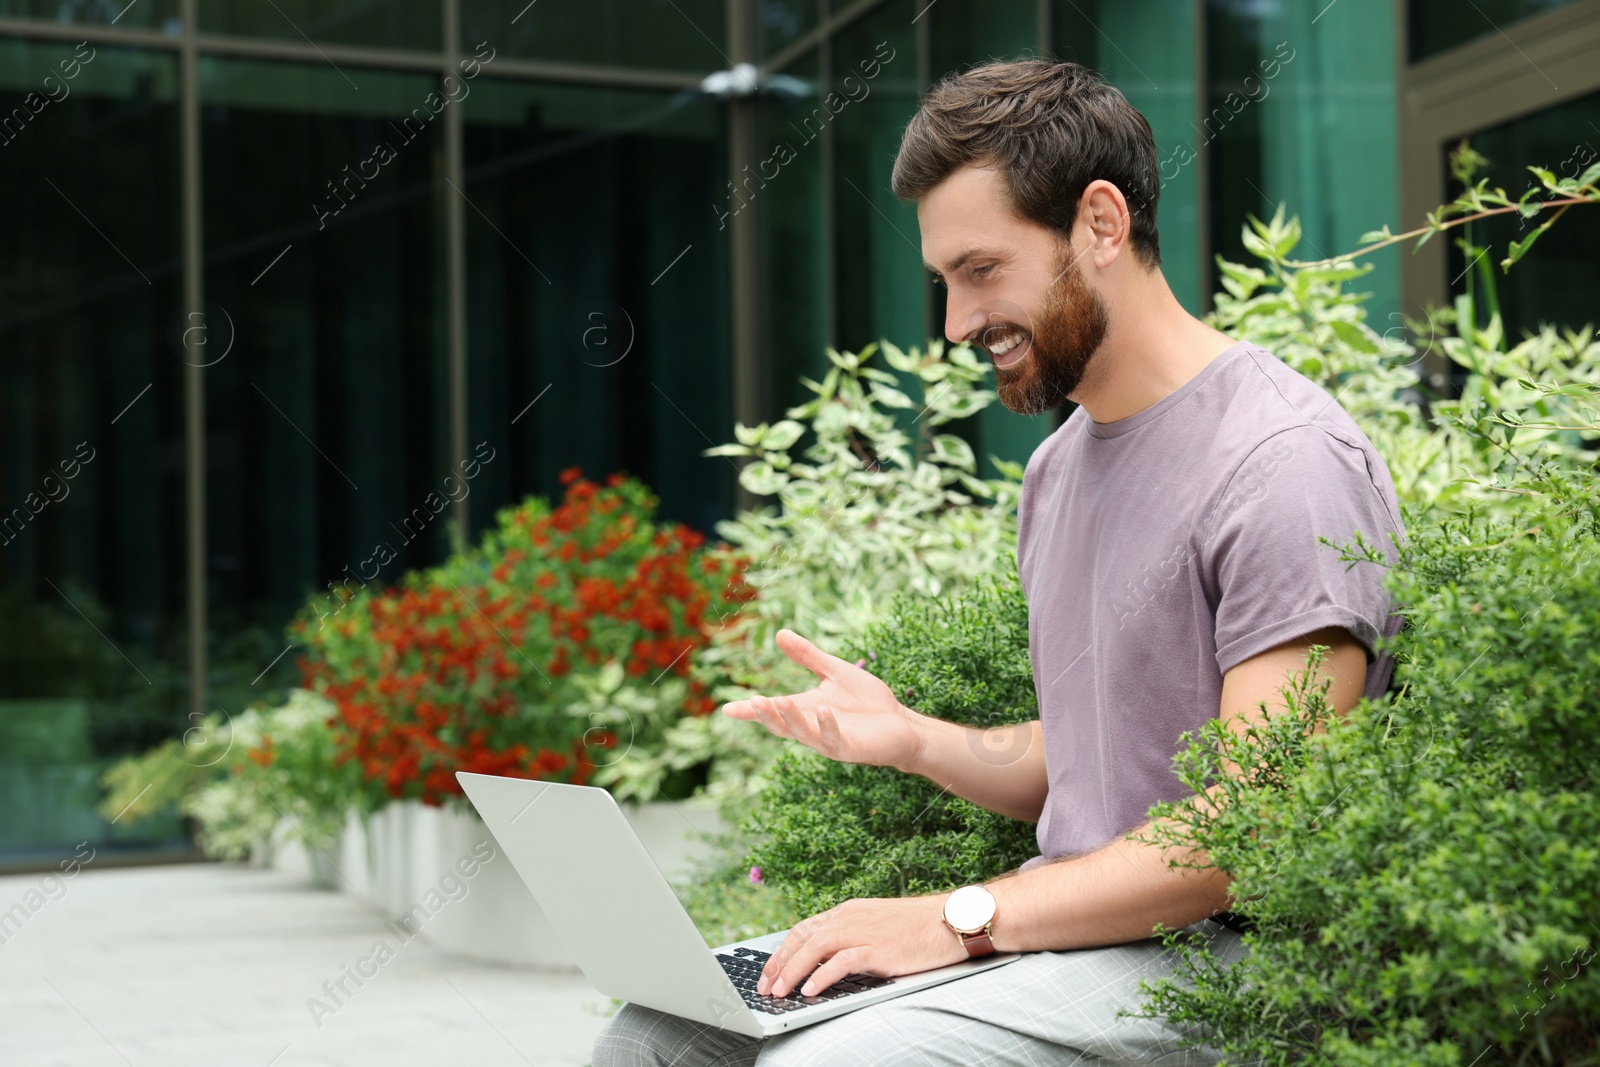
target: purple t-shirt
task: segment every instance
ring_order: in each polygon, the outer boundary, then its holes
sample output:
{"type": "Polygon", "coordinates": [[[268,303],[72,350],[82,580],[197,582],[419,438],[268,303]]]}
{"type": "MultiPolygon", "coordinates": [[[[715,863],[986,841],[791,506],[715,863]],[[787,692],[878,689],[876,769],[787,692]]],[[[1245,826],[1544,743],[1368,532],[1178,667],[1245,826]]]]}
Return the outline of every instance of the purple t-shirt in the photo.
{"type": "Polygon", "coordinates": [[[1081,407],[1037,448],[1027,464],[1019,506],[1018,564],[1029,611],[1029,646],[1044,737],[1049,790],[1036,833],[1041,854],[1023,867],[1094,850],[1143,823],[1152,804],[1189,795],[1170,767],[1181,736],[1219,715],[1223,673],[1261,652],[1324,627],[1343,627],[1369,649],[1366,695],[1383,694],[1393,662],[1373,645],[1398,631],[1379,565],[1348,565],[1318,538],[1345,544],[1359,531],[1391,556],[1401,527],[1393,484],[1383,461],[1347,413],[1325,391],[1266,351],[1244,342],[1223,351],[1181,388],[1144,410],[1114,423],[1096,424],[1081,407]]]}

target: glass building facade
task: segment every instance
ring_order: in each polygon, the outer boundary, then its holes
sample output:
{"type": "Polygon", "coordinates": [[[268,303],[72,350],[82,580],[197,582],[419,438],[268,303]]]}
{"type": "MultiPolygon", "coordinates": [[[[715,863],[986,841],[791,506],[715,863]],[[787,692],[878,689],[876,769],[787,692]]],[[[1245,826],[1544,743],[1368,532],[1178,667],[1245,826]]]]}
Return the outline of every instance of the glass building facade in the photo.
{"type": "MultiPolygon", "coordinates": [[[[1161,157],[1163,269],[1182,303],[1201,313],[1216,282],[1215,257],[1243,258],[1240,227],[1283,203],[1303,220],[1306,256],[1350,250],[1367,230],[1411,223],[1449,194],[1444,153],[1470,136],[1509,188],[1535,163],[1554,170],[1600,140],[1600,1],[1484,0],[1465,16],[1455,3],[1386,0],[692,0],[442,0],[0,0],[0,599],[0,862],[25,863],[83,839],[148,851],[181,838],[176,822],[125,828],[92,812],[105,763],[191,729],[200,714],[276,697],[299,676],[282,628],[311,595],[360,568],[381,542],[398,550],[378,581],[443,558],[456,527],[473,539],[501,508],[531,494],[555,495],[562,468],[633,472],[656,489],[664,516],[707,531],[742,502],[731,464],[699,453],[802,399],[800,375],[820,376],[826,346],[919,345],[942,328],[942,296],[922,269],[915,211],[888,190],[899,134],[932,80],[993,58],[1052,55],[1097,67],[1151,120],[1161,157]],[[453,500],[443,513],[421,506],[438,492],[453,500]]],[[[1573,217],[1504,283],[1502,306],[1513,327],[1591,316],[1597,219],[1573,217]]],[[[1379,328],[1462,288],[1462,264],[1441,241],[1418,256],[1381,253],[1365,283],[1379,328]]],[[[1062,414],[1023,418],[995,406],[957,428],[984,454],[1024,461],[1062,414]]]]}

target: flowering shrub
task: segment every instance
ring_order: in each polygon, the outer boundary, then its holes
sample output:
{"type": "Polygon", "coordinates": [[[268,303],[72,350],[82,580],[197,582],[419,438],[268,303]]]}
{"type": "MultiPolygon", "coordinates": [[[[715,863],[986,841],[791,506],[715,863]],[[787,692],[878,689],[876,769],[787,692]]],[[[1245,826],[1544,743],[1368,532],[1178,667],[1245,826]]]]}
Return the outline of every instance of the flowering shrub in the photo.
{"type": "Polygon", "coordinates": [[[598,486],[574,467],[561,473],[566,496],[555,508],[537,497],[503,511],[479,548],[458,553],[438,567],[408,573],[398,588],[338,590],[340,602],[331,617],[308,607],[290,628],[308,651],[302,663],[307,685],[336,703],[339,760],[355,760],[374,796],[439,802],[461,792],[453,775],[462,770],[586,784],[595,768],[615,760],[614,750],[652,742],[675,718],[710,714],[715,704],[692,679],[681,686],[673,703],[657,701],[650,720],[597,724],[568,710],[582,695],[574,677],[616,662],[627,687],[648,690],[664,677],[688,678],[693,651],[706,645],[709,631],[751,597],[739,558],[707,552],[702,534],[686,527],[653,522],[657,499],[637,480],[614,473],[598,486]]]}
{"type": "Polygon", "coordinates": [[[217,711],[194,723],[181,739],[171,739],[137,756],[125,758],[108,770],[102,781],[108,792],[99,809],[107,819],[139,820],[174,804],[197,823],[199,843],[209,857],[234,860],[273,846],[275,829],[283,822],[291,834],[304,839],[312,848],[327,851],[339,837],[348,808],[364,809],[360,779],[353,764],[338,765],[330,723],[337,709],[319,694],[293,688],[282,705],[269,708],[259,703],[232,717],[217,711]]]}

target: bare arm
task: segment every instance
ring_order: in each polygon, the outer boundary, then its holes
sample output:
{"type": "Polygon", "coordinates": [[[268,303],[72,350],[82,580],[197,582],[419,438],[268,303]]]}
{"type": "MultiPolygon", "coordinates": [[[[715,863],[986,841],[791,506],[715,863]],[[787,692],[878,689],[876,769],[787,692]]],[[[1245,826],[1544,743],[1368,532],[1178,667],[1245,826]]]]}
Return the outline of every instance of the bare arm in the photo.
{"type": "MultiPolygon", "coordinates": [[[[1212,868],[1170,867],[1171,851],[1123,837],[1092,853],[998,878],[986,884],[998,901],[991,937],[998,951],[1063,950],[1137,941],[1151,936],[1158,925],[1178,929],[1229,906],[1229,876],[1212,868]]],[[[783,996],[815,969],[802,992],[812,994],[850,973],[861,971],[884,975],[913,973],[966,959],[966,951],[940,919],[946,893],[925,896],[848,901],[797,924],[767,963],[757,990],[783,996]]],[[[1363,647],[1343,630],[1330,628],[1281,645],[1237,666],[1224,677],[1219,718],[1238,731],[1259,717],[1261,704],[1281,709],[1284,683],[1304,668],[1306,650],[1315,643],[1331,649],[1320,670],[1332,683],[1327,699],[1341,713],[1356,704],[1362,692],[1366,663],[1363,647]]],[[[960,769],[971,765],[959,752],[961,737],[938,729],[921,767],[960,769]]]]}
{"type": "MultiPolygon", "coordinates": [[[[1159,847],[1123,837],[1088,855],[1042,866],[988,883],[998,903],[992,938],[998,951],[1056,950],[1124,943],[1149,937],[1156,925],[1179,928],[1230,907],[1229,878],[1219,870],[1169,866],[1170,859],[1183,858],[1159,847]]],[[[1365,649],[1343,629],[1330,629],[1311,634],[1258,655],[1227,672],[1222,689],[1220,719],[1237,732],[1259,717],[1261,704],[1280,711],[1284,703],[1280,691],[1290,676],[1304,670],[1306,651],[1315,643],[1331,649],[1320,670],[1330,680],[1329,703],[1341,714],[1355,705],[1362,695],[1366,664],[1365,649]]]]}
{"type": "Polygon", "coordinates": [[[1026,821],[1039,820],[1048,788],[1041,721],[984,729],[962,726],[912,712],[921,741],[913,759],[900,769],[923,776],[948,791],[999,814],[1026,821]]]}

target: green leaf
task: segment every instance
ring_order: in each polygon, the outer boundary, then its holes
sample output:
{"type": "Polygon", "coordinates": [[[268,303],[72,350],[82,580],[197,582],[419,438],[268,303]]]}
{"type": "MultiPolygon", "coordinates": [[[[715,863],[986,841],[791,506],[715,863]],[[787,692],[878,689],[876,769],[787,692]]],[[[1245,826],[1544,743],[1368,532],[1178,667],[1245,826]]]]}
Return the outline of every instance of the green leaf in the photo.
{"type": "Polygon", "coordinates": [[[755,427],[749,427],[741,423],[735,425],[734,432],[737,439],[740,443],[751,447],[759,446],[769,427],[764,422],[755,427]]]}
{"type": "Polygon", "coordinates": [[[770,428],[760,443],[763,448],[770,451],[779,451],[788,450],[803,434],[806,428],[799,422],[787,419],[778,422],[770,428]]]}
{"type": "Polygon", "coordinates": [[[1242,230],[1242,241],[1246,250],[1258,258],[1270,261],[1274,259],[1273,247],[1267,240],[1252,231],[1251,227],[1247,227],[1242,230]]]}
{"type": "Polygon", "coordinates": [[[1328,324],[1335,335],[1344,343],[1357,351],[1368,354],[1378,354],[1379,350],[1370,337],[1359,327],[1353,323],[1341,320],[1330,320],[1328,324]]]}
{"type": "Polygon", "coordinates": [[[870,394],[874,400],[886,407],[905,409],[915,407],[914,403],[909,396],[894,387],[874,382],[870,386],[870,394]]]}
{"type": "Polygon", "coordinates": [[[1010,480],[1021,483],[1024,476],[1024,464],[1003,459],[991,453],[989,457],[990,461],[1001,475],[1010,480]]]}
{"type": "Polygon", "coordinates": [[[758,461],[746,465],[741,471],[739,477],[740,484],[749,491],[757,495],[769,495],[777,493],[789,480],[787,475],[774,469],[771,465],[763,461],[758,461]]]}
{"type": "Polygon", "coordinates": [[[893,369],[905,373],[915,372],[917,361],[914,355],[909,355],[897,346],[885,339],[881,346],[886,360],[893,369]]]}
{"type": "Polygon", "coordinates": [[[975,468],[975,458],[971,446],[962,438],[953,434],[936,434],[932,440],[932,455],[938,461],[970,471],[975,468]]]}
{"type": "Polygon", "coordinates": [[[1546,222],[1531,232],[1523,240],[1512,242],[1508,247],[1508,254],[1501,262],[1502,270],[1508,273],[1511,266],[1518,262],[1527,252],[1535,242],[1550,226],[1554,219],[1546,222]]]}

